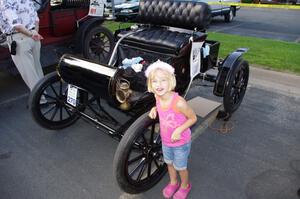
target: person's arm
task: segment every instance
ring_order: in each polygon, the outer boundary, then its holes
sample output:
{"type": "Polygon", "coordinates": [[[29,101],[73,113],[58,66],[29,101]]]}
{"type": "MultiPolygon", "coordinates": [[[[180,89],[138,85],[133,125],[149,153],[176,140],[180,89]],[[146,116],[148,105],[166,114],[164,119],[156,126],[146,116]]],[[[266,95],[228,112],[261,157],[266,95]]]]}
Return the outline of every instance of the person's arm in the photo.
{"type": "Polygon", "coordinates": [[[148,115],[151,119],[155,119],[157,115],[157,111],[156,107],[153,107],[150,111],[148,115]]]}
{"type": "Polygon", "coordinates": [[[35,24],[35,30],[38,34],[39,32],[39,21],[36,21],[35,24]]]}
{"type": "MultiPolygon", "coordinates": [[[[21,24],[21,21],[16,13],[16,9],[12,4],[8,4],[8,6],[3,13],[3,16],[6,20],[9,26],[17,32],[19,32],[25,35],[34,39],[34,40],[38,40],[43,39],[43,37],[37,33],[39,32],[37,31],[37,32],[29,30],[25,27],[25,26],[21,24]]],[[[35,17],[36,23],[37,27],[36,25],[37,30],[40,30],[39,29],[38,22],[39,24],[39,19],[36,12],[34,11],[36,13],[35,17]]]]}
{"type": "Polygon", "coordinates": [[[32,38],[37,41],[43,39],[43,38],[39,33],[39,20],[37,20],[35,24],[35,30],[31,31],[33,32],[32,38]]]}
{"type": "Polygon", "coordinates": [[[32,3],[32,9],[35,15],[34,18],[35,16],[35,30],[31,32],[33,32],[32,39],[36,40],[37,41],[42,40],[43,38],[39,33],[39,18],[37,12],[36,12],[34,7],[32,3]]]}
{"type": "Polygon", "coordinates": [[[39,28],[38,26],[38,22],[36,22],[36,25],[35,30],[28,30],[27,27],[26,29],[24,25],[16,25],[14,28],[16,31],[21,33],[29,37],[30,37],[35,40],[38,41],[44,38],[38,33],[39,28]]]}
{"type": "Polygon", "coordinates": [[[24,25],[16,25],[14,28],[16,31],[21,33],[29,37],[30,37],[36,41],[38,41],[44,38],[35,30],[28,30],[27,27],[26,29],[24,25]]]}
{"type": "Polygon", "coordinates": [[[34,16],[33,15],[35,22],[35,29],[33,30],[28,30],[24,25],[18,24],[20,25],[15,25],[14,28],[16,31],[21,33],[29,37],[30,37],[36,41],[38,41],[44,38],[39,34],[39,19],[36,11],[35,10],[35,9],[32,3],[30,4],[29,4],[31,12],[33,12],[34,16]]]}
{"type": "Polygon", "coordinates": [[[27,29],[27,27],[26,29],[24,25],[15,25],[14,27],[15,31],[19,32],[29,37],[32,37],[33,36],[33,32],[27,29]]]}
{"type": "Polygon", "coordinates": [[[38,34],[39,32],[39,20],[40,22],[38,15],[37,11],[36,11],[33,3],[31,4],[30,4],[32,12],[33,12],[34,16],[33,15],[35,22],[35,30],[38,34]]]}
{"type": "Polygon", "coordinates": [[[189,105],[187,103],[181,96],[177,102],[176,107],[176,108],[179,112],[185,115],[187,119],[182,125],[176,128],[172,134],[171,139],[172,142],[180,140],[181,136],[181,133],[185,130],[190,127],[194,124],[196,123],[197,119],[196,115],[189,105]]]}

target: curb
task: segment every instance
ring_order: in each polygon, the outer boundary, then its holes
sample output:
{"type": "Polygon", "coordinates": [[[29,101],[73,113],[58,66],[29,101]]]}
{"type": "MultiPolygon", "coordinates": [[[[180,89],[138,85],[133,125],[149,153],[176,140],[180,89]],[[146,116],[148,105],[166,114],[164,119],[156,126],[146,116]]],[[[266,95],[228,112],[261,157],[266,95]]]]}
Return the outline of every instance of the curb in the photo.
{"type": "Polygon", "coordinates": [[[251,65],[250,68],[250,73],[249,82],[250,86],[253,86],[268,90],[271,90],[282,94],[291,96],[300,97],[300,76],[292,74],[274,71],[263,69],[253,65],[251,65]]]}
{"type": "Polygon", "coordinates": [[[246,3],[228,2],[208,2],[209,5],[219,5],[236,6],[246,7],[263,8],[271,8],[288,9],[296,9],[296,10],[300,9],[300,6],[298,5],[280,4],[263,4],[257,3],[259,4],[253,3],[246,3]]]}

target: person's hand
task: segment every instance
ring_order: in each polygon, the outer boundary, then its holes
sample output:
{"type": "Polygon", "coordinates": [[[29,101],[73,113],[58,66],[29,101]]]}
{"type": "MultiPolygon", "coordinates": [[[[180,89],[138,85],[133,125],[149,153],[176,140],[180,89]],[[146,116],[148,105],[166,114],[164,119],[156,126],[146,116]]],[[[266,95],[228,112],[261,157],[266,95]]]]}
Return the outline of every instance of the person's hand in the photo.
{"type": "Polygon", "coordinates": [[[32,39],[36,41],[39,41],[43,39],[43,38],[38,32],[34,31],[32,31],[32,39]]]}
{"type": "Polygon", "coordinates": [[[151,119],[155,119],[157,115],[157,111],[156,107],[153,107],[148,115],[151,119]]]}
{"type": "Polygon", "coordinates": [[[175,142],[180,140],[181,139],[181,135],[182,131],[180,128],[176,128],[172,134],[171,137],[171,142],[175,142]]]}

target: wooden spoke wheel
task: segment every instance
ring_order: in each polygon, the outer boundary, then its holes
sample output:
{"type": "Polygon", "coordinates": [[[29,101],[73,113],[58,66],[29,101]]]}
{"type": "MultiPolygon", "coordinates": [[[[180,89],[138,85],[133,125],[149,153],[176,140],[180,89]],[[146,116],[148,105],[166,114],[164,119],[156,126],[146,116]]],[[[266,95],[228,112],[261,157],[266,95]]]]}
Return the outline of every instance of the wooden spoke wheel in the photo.
{"type": "Polygon", "coordinates": [[[100,26],[95,26],[87,31],[85,35],[83,50],[83,54],[85,58],[92,60],[98,63],[102,63],[105,64],[108,62],[113,50],[115,42],[114,43],[114,38],[112,34],[109,30],[104,27],[100,26]]]}
{"type": "Polygon", "coordinates": [[[159,133],[159,124],[157,120],[152,120],[148,117],[148,113],[145,113],[132,124],[125,133],[119,144],[114,157],[114,175],[121,189],[126,192],[131,194],[138,193],[145,191],[157,184],[167,171],[166,165],[163,160],[161,145],[161,141],[159,133]]]}
{"type": "MultiPolygon", "coordinates": [[[[49,129],[60,129],[69,126],[75,122],[79,117],[79,116],[70,105],[66,104],[67,98],[67,91],[68,87],[67,84],[62,81],[56,72],[52,72],[39,81],[31,93],[29,100],[29,107],[33,117],[36,122],[43,127],[49,129]]],[[[87,93],[83,91],[78,91],[77,100],[77,110],[84,110],[84,103],[87,93]]]]}

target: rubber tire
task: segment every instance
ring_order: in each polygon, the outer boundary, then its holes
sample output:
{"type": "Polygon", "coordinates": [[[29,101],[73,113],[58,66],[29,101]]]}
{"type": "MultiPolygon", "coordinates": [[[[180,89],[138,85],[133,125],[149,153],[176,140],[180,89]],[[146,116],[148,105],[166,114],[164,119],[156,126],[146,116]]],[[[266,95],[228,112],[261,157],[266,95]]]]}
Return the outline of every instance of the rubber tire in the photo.
{"type": "Polygon", "coordinates": [[[225,14],[224,17],[225,22],[229,23],[229,22],[233,21],[234,17],[234,8],[232,7],[230,7],[230,9],[229,13],[225,14]]]}
{"type": "Polygon", "coordinates": [[[235,68],[234,66],[232,69],[233,70],[230,74],[229,72],[230,76],[229,79],[226,83],[223,100],[224,108],[225,112],[231,114],[235,111],[237,110],[241,103],[245,94],[247,88],[249,76],[249,66],[248,62],[242,59],[239,59],[236,64],[237,64],[235,68]],[[232,89],[234,85],[233,85],[236,75],[242,70],[244,70],[244,80],[243,89],[240,94],[238,102],[233,104],[232,101],[232,89]]]}
{"type": "MultiPolygon", "coordinates": [[[[85,37],[84,36],[83,49],[83,56],[87,59],[94,61],[98,63],[107,64],[109,60],[115,45],[114,37],[110,30],[100,25],[97,25],[97,26],[90,28],[84,33],[85,37]],[[90,50],[90,45],[92,38],[95,34],[100,34],[104,34],[104,36],[109,40],[105,41],[109,43],[109,45],[110,49],[108,50],[107,55],[104,56],[100,61],[100,57],[99,59],[94,57],[91,53],[90,50]]],[[[100,51],[103,51],[103,49],[100,49],[100,51]]]]}
{"type": "MultiPolygon", "coordinates": [[[[52,130],[61,129],[62,129],[71,125],[78,120],[80,116],[72,111],[70,116],[62,120],[58,121],[51,121],[45,117],[44,116],[41,111],[40,106],[40,101],[42,94],[46,88],[47,88],[57,82],[61,81],[61,79],[55,71],[54,72],[47,74],[44,78],[39,81],[32,91],[29,98],[29,109],[33,118],[38,124],[44,128],[52,130]]],[[[87,96],[87,92],[86,94],[83,90],[80,95],[80,101],[84,101],[87,96]]],[[[55,104],[56,108],[59,105],[55,104]]],[[[83,110],[83,107],[81,107],[81,110],[83,110]]]]}
{"type": "MultiPolygon", "coordinates": [[[[151,188],[160,181],[160,179],[164,176],[167,171],[166,163],[162,163],[161,168],[156,170],[156,174],[152,176],[152,179],[149,179],[149,181],[139,184],[132,181],[132,179],[128,179],[127,175],[128,171],[126,169],[127,162],[130,154],[130,151],[135,141],[144,133],[146,128],[150,126],[154,123],[158,123],[158,121],[151,120],[148,116],[148,112],[141,116],[128,128],[120,142],[118,146],[114,157],[113,166],[114,176],[118,184],[123,191],[131,194],[135,194],[143,192],[151,188]]],[[[161,143],[159,146],[161,151],[161,143]]],[[[162,152],[161,155],[162,157],[162,152]]]]}

